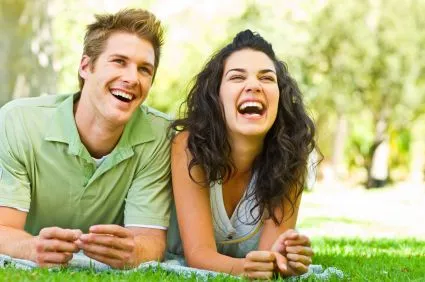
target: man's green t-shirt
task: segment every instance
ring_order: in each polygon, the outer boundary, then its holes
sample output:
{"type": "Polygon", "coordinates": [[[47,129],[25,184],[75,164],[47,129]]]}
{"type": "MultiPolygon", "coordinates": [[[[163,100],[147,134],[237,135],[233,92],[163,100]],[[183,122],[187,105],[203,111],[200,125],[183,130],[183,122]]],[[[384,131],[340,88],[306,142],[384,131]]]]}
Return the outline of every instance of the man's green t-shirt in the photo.
{"type": "Polygon", "coordinates": [[[167,132],[169,121],[166,115],[143,105],[134,114],[126,126],[118,144],[97,168],[95,161],[81,142],[76,126],[73,114],[73,103],[79,98],[79,94],[72,95],[52,95],[34,98],[21,99],[10,102],[0,109],[0,206],[10,207],[28,212],[24,230],[36,236],[42,228],[52,226],[64,228],[77,228],[86,233],[90,226],[96,224],[143,225],[168,226],[171,196],[170,179],[170,143],[167,132]]]}

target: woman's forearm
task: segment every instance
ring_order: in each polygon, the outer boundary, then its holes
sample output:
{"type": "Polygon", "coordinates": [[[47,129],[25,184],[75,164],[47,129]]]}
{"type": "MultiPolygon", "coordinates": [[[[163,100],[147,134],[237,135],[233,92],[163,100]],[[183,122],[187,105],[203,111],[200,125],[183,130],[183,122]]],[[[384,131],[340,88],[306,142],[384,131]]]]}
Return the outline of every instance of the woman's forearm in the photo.
{"type": "Polygon", "coordinates": [[[233,275],[240,275],[244,273],[244,258],[235,258],[228,256],[220,254],[217,251],[208,249],[199,249],[201,250],[192,251],[191,254],[186,255],[186,259],[189,266],[191,267],[225,273],[233,275]]]}

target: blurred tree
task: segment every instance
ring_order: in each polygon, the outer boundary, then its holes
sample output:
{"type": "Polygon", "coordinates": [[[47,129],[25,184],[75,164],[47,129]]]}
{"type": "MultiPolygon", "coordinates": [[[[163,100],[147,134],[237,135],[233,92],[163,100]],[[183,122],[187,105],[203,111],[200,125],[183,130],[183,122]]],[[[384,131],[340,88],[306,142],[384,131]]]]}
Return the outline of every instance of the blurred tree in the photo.
{"type": "Polygon", "coordinates": [[[48,7],[52,14],[56,15],[51,21],[53,38],[55,47],[54,61],[54,65],[57,76],[57,93],[70,93],[78,91],[78,68],[82,54],[84,37],[87,25],[94,21],[95,14],[114,13],[120,9],[136,7],[146,9],[150,7],[152,0],[144,0],[141,6],[140,1],[128,0],[98,0],[94,1],[78,0],[69,1],[57,0],[49,0],[48,7]]]}
{"type": "Polygon", "coordinates": [[[200,1],[196,6],[193,2],[185,1],[178,2],[165,0],[159,1],[152,8],[153,12],[160,17],[162,17],[166,30],[165,42],[156,80],[146,102],[159,110],[173,114],[178,112],[179,106],[185,99],[190,88],[193,78],[201,69],[208,59],[215,51],[223,46],[229,36],[228,25],[229,19],[239,17],[245,8],[245,0],[233,0],[231,6],[226,6],[226,0],[208,1],[200,1]]]}
{"type": "Polygon", "coordinates": [[[0,106],[13,98],[21,97],[34,96],[55,92],[55,85],[56,77],[53,69],[52,60],[53,50],[51,30],[51,18],[49,15],[47,7],[47,0],[35,0],[31,1],[19,0],[2,0],[0,3],[0,25],[2,29],[0,36],[0,82],[3,88],[3,92],[0,97],[0,106]]]}
{"type": "Polygon", "coordinates": [[[369,139],[370,145],[365,163],[369,173],[368,183],[371,183],[370,169],[372,165],[372,160],[381,161],[389,158],[373,158],[374,154],[379,145],[387,138],[389,125],[408,120],[413,121],[413,114],[424,99],[424,91],[423,78],[419,75],[423,72],[424,62],[424,52],[421,43],[424,37],[423,17],[417,12],[425,8],[424,1],[373,1],[364,0],[345,2],[329,0],[307,24],[307,28],[311,34],[307,47],[307,53],[301,58],[304,76],[302,81],[312,92],[316,92],[313,103],[319,115],[318,125],[322,132],[329,129],[329,121],[334,122],[332,140],[334,140],[332,157],[335,170],[341,169],[345,144],[348,119],[350,127],[357,122],[359,115],[366,111],[370,113],[371,119],[373,138],[369,139]]]}
{"type": "Polygon", "coordinates": [[[425,1],[406,0],[402,2],[393,0],[386,1],[370,1],[370,11],[367,19],[372,31],[370,35],[378,52],[361,62],[365,65],[368,61],[367,84],[358,84],[361,99],[364,105],[372,112],[374,128],[374,140],[369,152],[369,162],[368,187],[374,186],[370,168],[374,166],[372,162],[376,151],[389,137],[389,127],[404,127],[406,121],[414,122],[416,118],[414,113],[418,110],[420,105],[425,102],[423,75],[425,63],[425,54],[422,47],[425,34],[425,25],[421,13],[425,8],[425,1]]]}

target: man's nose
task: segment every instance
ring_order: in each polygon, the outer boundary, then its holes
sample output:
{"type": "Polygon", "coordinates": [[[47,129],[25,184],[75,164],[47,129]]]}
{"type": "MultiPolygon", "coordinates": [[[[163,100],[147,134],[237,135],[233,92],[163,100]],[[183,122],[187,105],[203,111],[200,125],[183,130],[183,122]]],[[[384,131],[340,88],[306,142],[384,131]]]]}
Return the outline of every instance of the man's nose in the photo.
{"type": "Polygon", "coordinates": [[[124,70],[122,77],[123,82],[127,83],[128,85],[133,86],[138,84],[138,77],[139,75],[137,67],[129,66],[124,70]]]}

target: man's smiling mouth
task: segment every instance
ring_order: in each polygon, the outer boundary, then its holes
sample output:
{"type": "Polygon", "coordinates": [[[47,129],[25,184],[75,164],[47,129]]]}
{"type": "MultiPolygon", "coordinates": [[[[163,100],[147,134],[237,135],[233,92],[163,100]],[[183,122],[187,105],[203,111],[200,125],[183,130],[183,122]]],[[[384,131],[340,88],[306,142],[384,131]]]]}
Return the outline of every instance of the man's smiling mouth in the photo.
{"type": "Polygon", "coordinates": [[[111,89],[110,91],[113,96],[119,100],[123,102],[129,103],[130,102],[136,97],[133,95],[120,90],[115,89],[111,89]]]}

